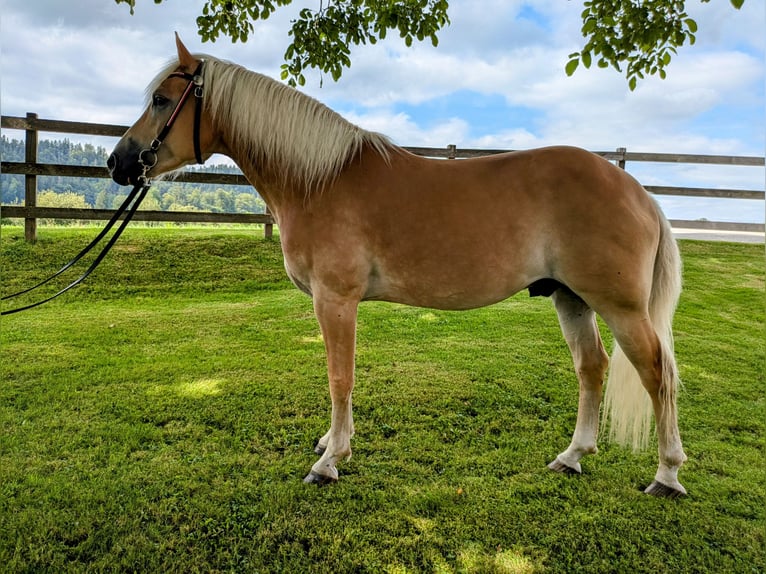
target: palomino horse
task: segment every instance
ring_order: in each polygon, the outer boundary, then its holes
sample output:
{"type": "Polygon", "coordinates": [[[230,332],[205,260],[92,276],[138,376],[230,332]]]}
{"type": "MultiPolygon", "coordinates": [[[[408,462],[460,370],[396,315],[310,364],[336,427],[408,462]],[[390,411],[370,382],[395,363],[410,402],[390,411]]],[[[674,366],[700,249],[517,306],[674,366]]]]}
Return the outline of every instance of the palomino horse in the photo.
{"type": "Polygon", "coordinates": [[[580,387],[579,408],[572,443],[548,466],[557,472],[581,472],[580,458],[596,452],[602,385],[608,362],[593,313],[602,317],[616,341],[605,399],[605,417],[611,420],[611,437],[639,448],[647,443],[654,411],[659,449],[659,468],[646,493],[671,497],[686,493],[676,476],[685,459],[677,424],[676,398],[678,381],[670,327],[680,291],[680,258],[668,223],[648,193],[630,175],[602,158],[577,148],[555,147],[454,161],[428,159],[412,155],[378,134],[362,130],[311,98],[269,78],[209,56],[193,56],[176,37],[178,59],[159,74],[147,89],[149,107],[118,143],[108,162],[112,177],[118,184],[134,184],[218,153],[231,157],[267,202],[278,225],[287,274],[298,288],[311,296],[326,348],[332,409],[330,430],[317,443],[319,458],[304,481],[319,484],[338,480],[337,462],[351,455],[350,440],[354,431],[351,399],[354,380],[357,307],[362,300],[381,300],[439,309],[461,310],[490,305],[528,287],[531,295],[551,296],[575,364],[580,387]]]}

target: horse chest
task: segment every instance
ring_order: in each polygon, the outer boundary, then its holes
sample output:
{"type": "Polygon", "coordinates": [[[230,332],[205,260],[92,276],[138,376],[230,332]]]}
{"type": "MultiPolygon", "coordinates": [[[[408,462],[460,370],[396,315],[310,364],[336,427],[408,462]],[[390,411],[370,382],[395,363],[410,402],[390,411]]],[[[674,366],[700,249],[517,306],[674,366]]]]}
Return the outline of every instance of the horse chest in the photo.
{"type": "Polygon", "coordinates": [[[285,256],[285,269],[288,276],[291,281],[299,290],[312,297],[310,274],[306,270],[295,264],[291,265],[287,256],[285,256]]]}

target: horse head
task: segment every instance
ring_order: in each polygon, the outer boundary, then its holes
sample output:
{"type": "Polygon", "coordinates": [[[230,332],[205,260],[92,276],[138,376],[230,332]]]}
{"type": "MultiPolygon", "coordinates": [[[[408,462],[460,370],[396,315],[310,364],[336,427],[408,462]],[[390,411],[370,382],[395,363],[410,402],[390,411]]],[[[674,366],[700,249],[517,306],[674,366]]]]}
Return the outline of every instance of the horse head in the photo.
{"type": "Polygon", "coordinates": [[[192,163],[201,163],[213,153],[214,139],[211,120],[203,104],[205,87],[203,77],[204,60],[194,57],[184,45],[176,33],[176,41],[178,61],[173,63],[152,82],[147,90],[149,99],[147,108],[138,120],[123,136],[108,159],[107,165],[111,176],[120,185],[136,184],[143,180],[169,172],[192,163]]]}

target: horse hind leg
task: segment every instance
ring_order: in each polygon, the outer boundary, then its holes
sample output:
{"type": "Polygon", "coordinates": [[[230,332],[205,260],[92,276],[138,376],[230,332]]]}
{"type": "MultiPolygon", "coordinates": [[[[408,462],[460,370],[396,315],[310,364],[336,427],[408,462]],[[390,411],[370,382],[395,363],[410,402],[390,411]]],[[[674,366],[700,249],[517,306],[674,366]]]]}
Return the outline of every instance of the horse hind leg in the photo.
{"type": "Polygon", "coordinates": [[[677,479],[678,470],[686,459],[681,442],[677,419],[676,395],[678,382],[676,366],[670,336],[661,339],[656,332],[648,316],[624,315],[614,323],[608,321],[616,339],[617,346],[614,352],[605,401],[605,415],[610,421],[612,439],[621,444],[631,444],[636,451],[646,444],[650,430],[651,412],[655,414],[659,455],[659,465],[653,483],[644,490],[647,494],[671,498],[683,495],[687,492],[677,479]],[[641,403],[646,395],[639,390],[642,386],[652,402],[649,408],[642,408],[641,403]]]}
{"type": "Polygon", "coordinates": [[[580,459],[585,455],[597,453],[596,439],[598,434],[599,416],[603,382],[608,363],[608,357],[604,349],[592,309],[581,299],[567,288],[561,287],[551,295],[557,311],[561,328],[572,355],[579,383],[579,402],[577,420],[572,440],[568,448],[557,456],[548,466],[553,471],[568,473],[581,473],[580,459]]]}

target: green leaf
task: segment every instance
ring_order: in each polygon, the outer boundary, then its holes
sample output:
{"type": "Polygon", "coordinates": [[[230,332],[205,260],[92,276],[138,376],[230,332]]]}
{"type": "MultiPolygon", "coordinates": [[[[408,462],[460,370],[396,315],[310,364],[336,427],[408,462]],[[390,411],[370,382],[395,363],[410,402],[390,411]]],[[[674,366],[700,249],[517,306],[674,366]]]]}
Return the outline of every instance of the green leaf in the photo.
{"type": "Polygon", "coordinates": [[[567,75],[568,76],[572,76],[579,65],[579,58],[576,58],[571,60],[566,64],[565,71],[567,75]]]}
{"type": "Polygon", "coordinates": [[[691,19],[692,18],[687,18],[684,22],[686,25],[690,32],[695,33],[698,31],[698,26],[695,20],[691,19]]]}
{"type": "Polygon", "coordinates": [[[629,83],[628,81],[630,91],[634,91],[637,85],[637,79],[634,75],[629,79],[629,83]]]}
{"type": "Polygon", "coordinates": [[[731,0],[731,4],[737,9],[739,9],[743,6],[744,2],[744,0],[731,0]]]}
{"type": "Polygon", "coordinates": [[[585,67],[585,68],[589,69],[591,65],[592,61],[590,52],[588,51],[583,51],[581,55],[582,62],[585,67]]]}
{"type": "Polygon", "coordinates": [[[596,29],[598,22],[595,18],[589,17],[584,23],[582,29],[582,35],[586,36],[592,33],[596,29]]]}

